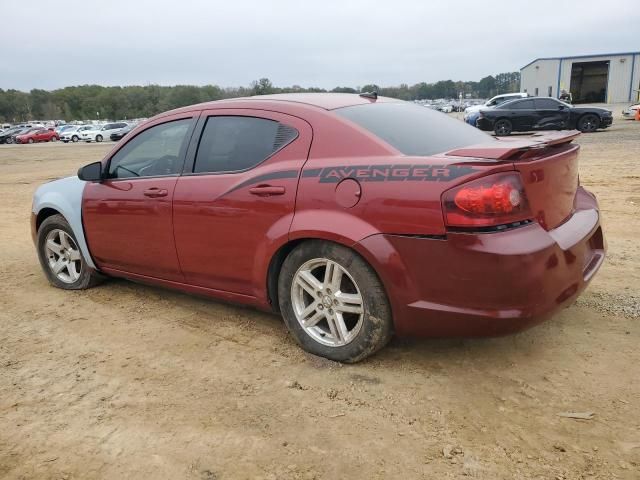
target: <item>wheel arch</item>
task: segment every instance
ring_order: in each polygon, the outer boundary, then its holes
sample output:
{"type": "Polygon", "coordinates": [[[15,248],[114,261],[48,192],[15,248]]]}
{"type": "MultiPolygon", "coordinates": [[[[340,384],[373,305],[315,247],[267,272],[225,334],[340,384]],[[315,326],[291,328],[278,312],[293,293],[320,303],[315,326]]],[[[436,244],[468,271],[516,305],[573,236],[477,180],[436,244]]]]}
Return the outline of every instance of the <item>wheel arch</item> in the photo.
{"type": "Polygon", "coordinates": [[[32,213],[36,216],[36,231],[44,220],[52,215],[61,214],[69,224],[74,234],[88,266],[92,268],[97,269],[88,248],[84,232],[82,220],[82,199],[85,183],[77,177],[69,177],[47,183],[39,187],[33,195],[32,213]]]}
{"type": "Polygon", "coordinates": [[[36,216],[35,231],[37,232],[44,221],[48,218],[54,215],[58,215],[58,214],[62,215],[62,213],[54,208],[50,207],[44,207],[38,212],[36,216]]]}
{"type": "Polygon", "coordinates": [[[379,278],[381,278],[374,265],[354,247],[355,242],[348,241],[332,236],[325,236],[321,235],[311,236],[312,235],[291,239],[278,248],[271,257],[267,271],[266,284],[267,299],[273,311],[277,313],[280,313],[278,291],[278,283],[279,275],[285,260],[291,251],[301,244],[311,241],[322,241],[330,243],[334,243],[348,248],[361,257],[369,264],[379,278]]]}

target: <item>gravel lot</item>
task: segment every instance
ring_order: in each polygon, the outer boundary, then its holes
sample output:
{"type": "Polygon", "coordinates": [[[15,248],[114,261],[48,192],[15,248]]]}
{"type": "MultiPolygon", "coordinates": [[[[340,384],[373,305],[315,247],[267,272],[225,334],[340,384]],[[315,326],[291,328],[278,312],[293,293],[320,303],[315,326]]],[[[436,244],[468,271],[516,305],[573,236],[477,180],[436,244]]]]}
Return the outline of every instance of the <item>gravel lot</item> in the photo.
{"type": "Polygon", "coordinates": [[[0,272],[0,479],[182,478],[209,479],[467,478],[493,479],[640,479],[640,123],[618,120],[611,129],[581,137],[581,182],[599,196],[609,253],[605,266],[579,301],[547,323],[518,335],[498,339],[450,340],[397,340],[369,361],[346,367],[305,355],[288,336],[279,317],[116,279],[86,292],[65,292],[48,286],[40,270],[29,233],[30,201],[34,189],[45,181],[74,173],[80,165],[102,158],[111,144],[48,144],[0,147],[0,228],[4,252],[0,272]],[[558,414],[593,412],[591,419],[573,419],[558,414]]]}

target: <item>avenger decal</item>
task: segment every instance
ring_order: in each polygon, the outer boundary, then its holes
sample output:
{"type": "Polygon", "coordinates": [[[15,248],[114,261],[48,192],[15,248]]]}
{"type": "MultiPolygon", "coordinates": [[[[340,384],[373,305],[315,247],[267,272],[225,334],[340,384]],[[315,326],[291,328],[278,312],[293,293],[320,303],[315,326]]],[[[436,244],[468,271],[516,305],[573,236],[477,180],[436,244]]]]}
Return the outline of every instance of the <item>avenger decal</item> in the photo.
{"type": "Polygon", "coordinates": [[[446,166],[439,165],[409,164],[394,164],[392,165],[359,165],[339,166],[308,170],[303,173],[303,177],[319,177],[319,183],[336,183],[346,178],[353,178],[364,182],[373,181],[449,181],[473,173],[476,169],[469,166],[452,165],[446,166]]]}
{"type": "MultiPolygon", "coordinates": [[[[305,170],[302,174],[302,178],[319,178],[319,183],[337,183],[346,178],[351,178],[366,182],[387,181],[450,181],[460,177],[468,175],[476,171],[473,167],[461,165],[451,165],[447,166],[437,165],[391,164],[387,165],[359,165],[339,166],[305,170]]],[[[244,187],[265,181],[295,178],[299,172],[295,170],[288,170],[268,173],[251,178],[230,189],[227,194],[244,187]]]]}

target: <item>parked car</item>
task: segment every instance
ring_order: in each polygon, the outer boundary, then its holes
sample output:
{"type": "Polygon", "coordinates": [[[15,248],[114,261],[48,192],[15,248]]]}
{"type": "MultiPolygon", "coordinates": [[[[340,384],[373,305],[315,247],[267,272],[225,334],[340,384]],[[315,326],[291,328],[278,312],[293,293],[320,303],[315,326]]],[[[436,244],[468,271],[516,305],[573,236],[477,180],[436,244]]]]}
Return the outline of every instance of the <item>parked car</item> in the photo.
{"type": "Polygon", "coordinates": [[[110,134],[110,140],[114,141],[118,141],[120,140],[134,128],[135,128],[135,125],[127,125],[127,126],[118,130],[110,134]]]}
{"type": "Polygon", "coordinates": [[[83,131],[92,129],[95,127],[92,125],[74,125],[73,127],[68,129],[64,130],[60,136],[60,138],[64,143],[68,143],[70,141],[74,143],[80,141],[80,136],[83,131]]]}
{"type": "Polygon", "coordinates": [[[535,97],[505,102],[495,107],[481,110],[477,123],[478,128],[485,131],[493,131],[498,135],[508,135],[514,131],[553,130],[566,130],[577,129],[584,133],[593,132],[600,128],[606,128],[612,124],[612,112],[603,108],[589,107],[575,107],[553,98],[541,97],[535,97]]]}
{"type": "Polygon", "coordinates": [[[20,133],[23,131],[28,130],[25,128],[16,126],[8,129],[0,133],[0,144],[6,143],[9,144],[13,143],[13,135],[16,134],[20,133]]]}
{"type": "Polygon", "coordinates": [[[605,259],[605,246],[595,197],[578,184],[578,132],[548,134],[516,141],[499,140],[450,117],[413,104],[371,94],[302,94],[262,96],[206,103],[163,113],[136,127],[100,161],[82,167],[75,176],[43,184],[34,193],[31,226],[40,262],[50,284],[63,289],[88,289],[104,275],[134,279],[280,312],[291,334],[305,350],[341,362],[356,362],[384,346],[392,335],[491,335],[512,332],[531,326],[576,300],[605,259]]]}
{"type": "Polygon", "coordinates": [[[80,139],[86,142],[102,142],[106,138],[110,138],[111,134],[129,125],[123,122],[119,122],[117,123],[109,123],[102,126],[95,126],[91,129],[83,130],[80,135],[80,139]]]}
{"type": "Polygon", "coordinates": [[[73,125],[63,124],[65,125],[60,125],[55,128],[56,133],[60,136],[62,133],[68,130],[75,128],[75,126],[73,125]]]}
{"type": "Polygon", "coordinates": [[[637,111],[640,110],[640,103],[636,103],[631,105],[622,111],[622,114],[625,119],[635,119],[637,111]]]}
{"type": "Polygon", "coordinates": [[[23,134],[16,136],[15,141],[20,144],[29,143],[29,144],[39,142],[54,142],[60,139],[55,131],[47,129],[35,129],[23,134]]]}
{"type": "Polygon", "coordinates": [[[465,112],[464,120],[467,121],[466,118],[467,115],[473,112],[478,112],[482,109],[496,106],[507,101],[510,101],[515,99],[526,98],[530,96],[528,93],[509,93],[495,96],[483,104],[471,106],[466,108],[464,112],[465,112]]]}
{"type": "Polygon", "coordinates": [[[19,136],[26,135],[42,129],[42,127],[28,127],[20,129],[12,134],[10,138],[6,140],[6,143],[18,143],[17,139],[18,137],[19,136]]]}
{"type": "Polygon", "coordinates": [[[463,118],[463,119],[466,123],[475,127],[477,126],[477,121],[480,116],[480,112],[479,110],[477,111],[473,111],[465,114],[463,118]]]}

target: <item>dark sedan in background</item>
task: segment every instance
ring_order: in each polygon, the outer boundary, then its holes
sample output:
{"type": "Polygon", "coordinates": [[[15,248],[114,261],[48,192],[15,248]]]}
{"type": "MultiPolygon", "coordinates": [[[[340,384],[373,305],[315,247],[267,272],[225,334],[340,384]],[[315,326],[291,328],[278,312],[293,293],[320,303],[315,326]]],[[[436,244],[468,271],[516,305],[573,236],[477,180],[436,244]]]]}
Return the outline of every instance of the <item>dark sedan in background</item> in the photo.
{"type": "Polygon", "coordinates": [[[606,128],[612,124],[612,112],[603,108],[591,107],[576,107],[552,98],[527,98],[507,102],[489,109],[481,109],[477,124],[478,128],[485,131],[494,131],[498,136],[508,135],[512,132],[518,132],[538,130],[570,130],[577,129],[584,133],[589,133],[601,128],[606,128]]]}
{"type": "Polygon", "coordinates": [[[118,130],[110,135],[110,140],[114,141],[118,141],[120,140],[136,126],[131,124],[118,130]]]}

